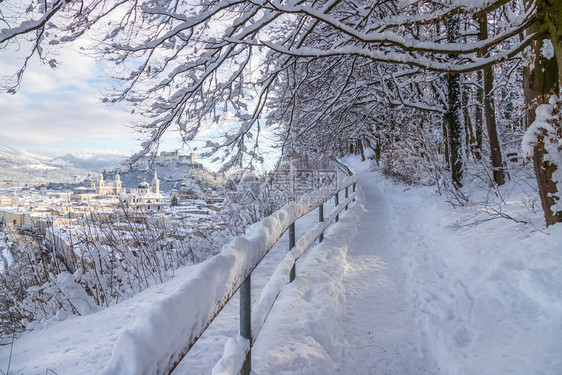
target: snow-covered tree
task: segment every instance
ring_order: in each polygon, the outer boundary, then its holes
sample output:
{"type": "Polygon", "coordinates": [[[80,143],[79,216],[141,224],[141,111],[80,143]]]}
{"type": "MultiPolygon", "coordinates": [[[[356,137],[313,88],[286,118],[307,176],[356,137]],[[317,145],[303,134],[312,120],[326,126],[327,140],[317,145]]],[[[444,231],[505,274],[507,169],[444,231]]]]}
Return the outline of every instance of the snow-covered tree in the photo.
{"type": "MultiPolygon", "coordinates": [[[[456,74],[479,70],[516,57],[535,41],[549,40],[559,73],[562,68],[562,4],[556,0],[529,0],[524,5],[518,0],[399,1],[334,0],[312,1],[275,0],[242,1],[224,0],[148,0],[133,2],[118,0],[95,0],[38,2],[31,1],[7,2],[0,16],[7,27],[0,32],[0,48],[10,50],[27,41],[30,55],[36,54],[52,66],[58,63],[49,56],[48,47],[86,37],[95,43],[95,54],[117,65],[115,75],[123,84],[107,101],[127,101],[147,117],[139,127],[146,137],[142,153],[153,152],[163,134],[170,128],[179,129],[183,141],[189,141],[211,124],[221,124],[222,139],[208,142],[209,151],[220,154],[227,167],[239,164],[248,157],[260,160],[258,147],[266,124],[281,134],[281,146],[300,142],[299,138],[314,134],[319,145],[344,140],[355,140],[373,129],[373,117],[384,100],[368,91],[373,87],[384,93],[379,75],[373,74],[379,65],[388,64],[415,71],[410,75],[424,76],[431,72],[446,73],[449,80],[445,112],[452,178],[459,186],[462,178],[463,132],[458,105],[460,97],[456,74]],[[486,32],[483,28],[488,14],[496,14],[492,28],[486,32]]],[[[492,110],[488,111],[491,157],[496,183],[503,183],[501,149],[494,144],[492,110]]],[[[27,60],[6,87],[9,92],[16,90],[26,66],[27,60]]]]}

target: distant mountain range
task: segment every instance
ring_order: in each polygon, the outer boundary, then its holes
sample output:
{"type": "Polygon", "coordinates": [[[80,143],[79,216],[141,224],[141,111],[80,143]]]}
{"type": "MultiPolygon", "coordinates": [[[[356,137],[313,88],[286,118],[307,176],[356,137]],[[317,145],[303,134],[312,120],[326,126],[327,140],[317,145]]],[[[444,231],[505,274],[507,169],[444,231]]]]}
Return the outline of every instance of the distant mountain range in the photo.
{"type": "Polygon", "coordinates": [[[113,169],[120,165],[127,157],[124,155],[116,153],[102,153],[74,152],[56,158],[53,160],[59,160],[66,163],[71,166],[99,172],[101,170],[106,170],[113,169]]]}
{"type": "Polygon", "coordinates": [[[179,161],[169,160],[150,163],[137,163],[133,166],[124,164],[127,159],[125,155],[114,153],[75,152],[54,158],[34,154],[24,151],[18,151],[8,146],[0,144],[0,187],[19,186],[27,185],[35,186],[50,182],[71,181],[82,181],[91,172],[97,174],[103,171],[107,181],[113,181],[119,169],[122,186],[128,188],[135,188],[145,179],[151,183],[156,170],[159,178],[161,191],[168,192],[174,190],[179,191],[181,185],[187,178],[204,187],[224,186],[224,181],[221,175],[201,169],[202,165],[188,161],[179,161]]]}
{"type": "Polygon", "coordinates": [[[97,172],[103,169],[112,169],[119,165],[126,157],[115,153],[73,153],[55,158],[32,154],[24,151],[18,151],[8,146],[0,144],[0,186],[18,184],[25,184],[34,185],[46,182],[56,182],[62,180],[72,179],[76,176],[83,178],[91,171],[97,172]]]}

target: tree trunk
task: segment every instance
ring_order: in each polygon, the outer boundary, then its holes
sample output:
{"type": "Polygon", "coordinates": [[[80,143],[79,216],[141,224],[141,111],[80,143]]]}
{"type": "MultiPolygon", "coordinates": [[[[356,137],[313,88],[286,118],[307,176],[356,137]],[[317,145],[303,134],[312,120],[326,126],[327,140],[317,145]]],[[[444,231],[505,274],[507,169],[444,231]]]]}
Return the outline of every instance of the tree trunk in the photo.
{"type": "MultiPolygon", "coordinates": [[[[490,148],[494,182],[498,185],[502,185],[505,183],[504,168],[502,157],[501,146],[499,140],[495,112],[493,94],[493,72],[491,66],[487,66],[483,70],[484,91],[483,96],[484,101],[483,103],[490,148]]],[[[484,40],[488,38],[488,27],[487,16],[485,16],[480,19],[480,30],[479,39],[484,40]]],[[[487,51],[483,51],[484,55],[487,51]]]]}
{"type": "MultiPolygon", "coordinates": [[[[460,119],[460,104],[461,100],[459,78],[458,74],[449,73],[447,77],[448,87],[448,107],[444,117],[444,121],[447,126],[450,160],[450,166],[452,174],[452,180],[454,185],[458,188],[462,187],[463,167],[463,156],[462,127],[460,119]]],[[[456,42],[459,38],[459,31],[458,16],[454,16],[447,20],[447,33],[449,42],[456,42]]],[[[451,59],[456,57],[452,54],[451,59]]]]}
{"type": "Polygon", "coordinates": [[[504,168],[502,157],[501,147],[498,134],[495,112],[493,95],[492,91],[493,87],[493,75],[491,66],[484,69],[484,101],[486,125],[487,129],[490,146],[491,156],[491,162],[493,170],[493,174],[494,182],[498,185],[502,185],[505,183],[504,168]]]}
{"type": "Polygon", "coordinates": [[[449,146],[449,142],[448,127],[444,117],[442,128],[442,129],[444,140],[444,151],[443,149],[444,155],[444,159],[446,163],[447,167],[447,169],[451,169],[450,159],[449,146]]]}
{"type": "Polygon", "coordinates": [[[477,88],[477,100],[478,104],[475,109],[475,127],[474,131],[476,140],[474,148],[474,155],[476,160],[481,160],[482,146],[483,115],[482,108],[484,104],[484,97],[483,82],[482,71],[479,70],[477,73],[477,80],[478,84],[483,86],[477,88]]]}
{"type": "Polygon", "coordinates": [[[375,154],[375,159],[378,167],[380,164],[380,162],[382,150],[382,141],[380,135],[377,135],[376,139],[375,154]]]}
{"type": "Polygon", "coordinates": [[[557,63],[558,78],[562,77],[562,1],[558,0],[539,0],[537,3],[537,12],[538,18],[542,24],[541,26],[548,29],[549,37],[553,45],[557,63]]]}
{"type": "MultiPolygon", "coordinates": [[[[560,44],[562,38],[557,38],[557,30],[562,31],[562,4],[557,0],[550,1],[545,0],[538,2],[537,14],[543,23],[547,13],[553,21],[551,12],[558,13],[557,22],[552,22],[549,28],[551,40],[555,51],[555,57],[548,60],[542,56],[541,49],[544,41],[538,40],[534,43],[535,63],[532,72],[527,66],[524,70],[524,90],[527,107],[527,126],[531,125],[535,119],[535,110],[538,104],[545,101],[546,95],[559,92],[559,77],[562,73],[562,48],[560,44]]],[[[540,135],[534,150],[533,160],[538,186],[539,194],[547,226],[561,221],[561,217],[551,209],[555,202],[553,197],[558,195],[556,184],[552,177],[552,173],[557,170],[557,166],[545,161],[546,154],[542,137],[540,135]]],[[[539,27],[530,28],[529,33],[535,32],[539,27]]]]}
{"type": "Polygon", "coordinates": [[[556,182],[553,181],[552,175],[557,170],[557,166],[544,160],[546,154],[542,137],[539,137],[537,144],[534,149],[533,160],[534,168],[538,184],[541,202],[545,216],[546,225],[548,226],[561,221],[562,217],[562,212],[554,212],[551,208],[555,203],[553,196],[558,196],[558,191],[556,186],[556,182]]]}
{"type": "Polygon", "coordinates": [[[364,145],[362,140],[360,139],[358,140],[357,141],[357,145],[359,149],[361,155],[362,161],[364,161],[366,160],[364,150],[364,145]]]}
{"type": "Polygon", "coordinates": [[[470,89],[468,85],[464,85],[462,91],[462,108],[463,116],[465,131],[465,139],[466,137],[465,146],[467,154],[470,152],[474,152],[475,138],[468,104],[469,104],[470,89]]]}

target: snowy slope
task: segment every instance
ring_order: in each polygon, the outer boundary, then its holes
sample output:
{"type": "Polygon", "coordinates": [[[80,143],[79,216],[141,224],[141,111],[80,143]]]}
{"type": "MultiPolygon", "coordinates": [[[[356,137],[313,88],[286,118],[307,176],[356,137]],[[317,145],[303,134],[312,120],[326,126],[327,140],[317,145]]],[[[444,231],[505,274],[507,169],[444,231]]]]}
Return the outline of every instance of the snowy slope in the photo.
{"type": "MultiPolygon", "coordinates": [[[[391,307],[386,314],[372,321],[382,320],[378,332],[370,329],[378,326],[365,324],[363,328],[375,335],[371,359],[374,372],[359,371],[354,373],[409,374],[437,373],[450,375],[463,374],[560,374],[562,367],[560,328],[562,324],[562,255],[560,251],[562,228],[560,224],[539,232],[533,225],[521,224],[505,219],[490,220],[489,215],[474,213],[470,207],[454,209],[431,189],[425,188],[408,189],[391,183],[376,173],[359,179],[368,196],[366,208],[373,223],[388,228],[384,231],[374,230],[366,234],[349,253],[362,256],[361,268],[367,268],[364,245],[371,243],[372,261],[378,265],[371,274],[372,287],[379,290],[379,297],[373,300],[372,308],[387,304],[391,307]],[[408,338],[399,327],[409,327],[412,319],[416,330],[408,338]],[[389,330],[392,326],[400,329],[389,336],[389,330]],[[405,351],[419,354],[403,358],[405,351]],[[479,219],[480,224],[464,226],[479,219]],[[404,294],[394,293],[401,288],[404,294]]],[[[520,216],[520,207],[515,196],[505,212],[513,217],[520,216]]]]}
{"type": "Polygon", "coordinates": [[[45,156],[34,154],[24,151],[19,151],[12,148],[8,146],[0,144],[0,157],[5,160],[14,162],[18,163],[38,164],[47,163],[46,165],[50,164],[53,160],[50,158],[45,156]]]}
{"type": "Polygon", "coordinates": [[[33,154],[23,151],[17,151],[8,146],[0,144],[0,183],[11,181],[23,184],[30,184],[47,182],[52,181],[58,181],[62,179],[70,179],[76,175],[85,177],[89,171],[67,165],[64,165],[60,162],[47,157],[33,154]]]}
{"type": "MultiPolygon", "coordinates": [[[[539,230],[531,225],[500,219],[464,226],[478,217],[472,208],[460,207],[454,208],[430,188],[408,188],[392,183],[377,173],[368,172],[365,164],[355,163],[359,173],[359,198],[337,225],[329,229],[322,244],[311,249],[297,264],[297,279],[283,290],[253,348],[253,366],[255,374],[425,374],[560,374],[562,364],[560,328],[562,324],[562,224],[539,230]]],[[[44,323],[42,329],[27,333],[15,342],[11,370],[23,374],[44,374],[48,368],[60,374],[97,374],[105,367],[117,337],[156,301],[164,299],[194,274],[196,266],[181,269],[170,282],[147,290],[128,301],[91,315],[44,323]]],[[[238,307],[236,296],[176,370],[175,374],[209,374],[220,359],[227,339],[236,336],[238,307]]],[[[283,237],[278,250],[272,251],[253,280],[254,302],[259,298],[260,288],[286,251],[287,242],[283,237]]],[[[0,347],[0,370],[6,371],[10,347],[0,347]]],[[[302,223],[303,227],[313,225],[316,213],[312,212],[302,223]]]]}

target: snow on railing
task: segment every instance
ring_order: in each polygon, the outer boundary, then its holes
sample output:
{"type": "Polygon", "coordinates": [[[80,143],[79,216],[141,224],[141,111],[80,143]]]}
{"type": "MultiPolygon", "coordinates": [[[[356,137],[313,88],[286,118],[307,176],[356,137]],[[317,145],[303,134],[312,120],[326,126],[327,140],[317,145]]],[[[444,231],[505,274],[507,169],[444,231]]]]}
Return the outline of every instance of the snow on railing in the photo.
{"type": "Polygon", "coordinates": [[[339,167],[348,175],[338,185],[335,193],[325,188],[305,197],[298,203],[289,204],[250,227],[245,236],[235,238],[223,247],[221,252],[200,264],[187,281],[172,295],[156,303],[136,320],[132,326],[121,332],[112,350],[112,355],[104,370],[104,374],[170,374],[234,294],[240,289],[240,337],[228,341],[223,357],[215,367],[212,373],[235,372],[249,373],[251,364],[251,345],[255,340],[284,284],[294,279],[296,261],[318,238],[321,242],[323,232],[355,198],[356,175],[348,166],[336,161],[339,167]],[[290,232],[289,251],[263,290],[260,299],[251,311],[250,286],[251,273],[288,228],[290,232]],[[296,220],[318,208],[320,221],[295,243],[294,229],[296,220]],[[334,196],[337,206],[324,218],[324,204],[334,196]],[[340,203],[338,194],[345,190],[345,198],[340,203]]]}

